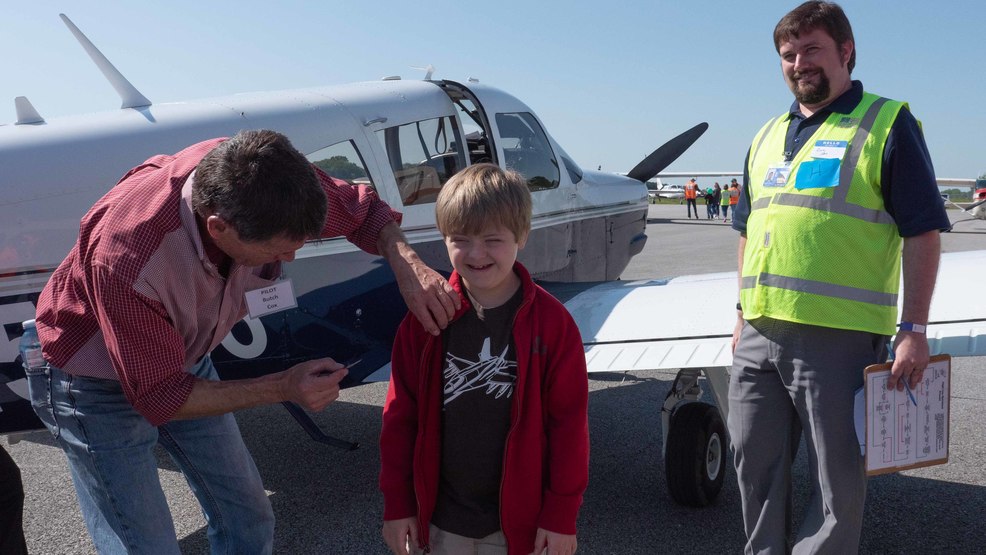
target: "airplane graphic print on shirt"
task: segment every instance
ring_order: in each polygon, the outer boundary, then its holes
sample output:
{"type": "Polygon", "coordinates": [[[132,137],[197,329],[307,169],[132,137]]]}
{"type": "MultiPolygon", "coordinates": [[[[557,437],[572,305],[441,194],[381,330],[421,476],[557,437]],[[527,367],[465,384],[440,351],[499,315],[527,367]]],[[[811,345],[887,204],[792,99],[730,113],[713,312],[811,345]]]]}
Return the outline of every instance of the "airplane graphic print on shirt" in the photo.
{"type": "Polygon", "coordinates": [[[493,356],[490,351],[490,338],[486,337],[476,360],[472,361],[447,353],[444,372],[444,405],[447,405],[463,394],[474,390],[485,389],[486,395],[499,399],[505,397],[509,399],[513,392],[516,372],[516,361],[507,360],[508,347],[506,345],[500,355],[493,356]]]}

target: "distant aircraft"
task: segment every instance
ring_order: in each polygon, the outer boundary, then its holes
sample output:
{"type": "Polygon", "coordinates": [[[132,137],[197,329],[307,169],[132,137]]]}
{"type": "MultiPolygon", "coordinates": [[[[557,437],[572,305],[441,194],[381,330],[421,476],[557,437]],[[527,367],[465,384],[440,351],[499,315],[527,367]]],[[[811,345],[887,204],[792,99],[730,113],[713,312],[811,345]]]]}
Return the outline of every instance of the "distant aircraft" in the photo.
{"type": "MultiPolygon", "coordinates": [[[[658,148],[625,176],[582,169],[547,133],[532,109],[511,95],[478,82],[387,80],[293,91],[265,92],[170,104],[152,104],[107,61],[69,20],[61,16],[124,100],[119,111],[45,120],[24,97],[17,98],[17,123],[0,127],[0,317],[7,339],[0,342],[0,434],[39,427],[29,403],[17,347],[22,321],[33,317],[39,291],[74,243],[82,214],[125,172],[154,154],[172,153],[192,143],[246,129],[268,128],[283,132],[314,163],[336,178],[372,185],[386,202],[404,214],[402,228],[424,261],[444,273],[451,270],[434,218],[434,198],[450,176],[471,163],[490,162],[519,171],[529,181],[534,207],[531,236],[520,257],[532,274],[568,306],[582,331],[590,372],[680,369],[662,410],[668,480],[674,499],[693,506],[709,503],[721,489],[728,446],[724,422],[729,342],[735,317],[731,303],[696,303],[695,298],[725,299],[736,295],[736,273],[635,282],[616,281],[632,257],[643,249],[648,206],[646,182],[662,171],[701,136],[708,124],[699,124],[658,148]],[[698,401],[703,373],[720,409],[698,401]]],[[[347,376],[346,387],[388,378],[392,336],[406,311],[387,264],[340,238],[308,243],[283,270],[293,281],[298,308],[239,322],[212,355],[225,379],[248,377],[279,371],[307,358],[329,356],[341,361],[360,359],[347,376]]],[[[986,251],[946,255],[928,334],[934,352],[947,351],[956,356],[986,354],[986,300],[951,294],[966,289],[947,285],[986,267],[986,251]]],[[[285,405],[314,439],[352,447],[322,433],[299,407],[285,405]]]]}
{"type": "MultiPolygon", "coordinates": [[[[952,201],[943,194],[943,198],[947,203],[952,205],[964,212],[969,214],[974,219],[986,220],[986,185],[980,181],[972,180],[959,180],[949,179],[944,185],[953,185],[961,181],[961,184],[976,188],[973,194],[971,203],[956,203],[952,201]]],[[[939,180],[939,186],[943,186],[942,180],[939,180]]]]}
{"type": "Polygon", "coordinates": [[[975,218],[983,220],[986,220],[986,187],[984,187],[976,190],[973,198],[977,200],[970,205],[966,206],[964,210],[968,211],[971,210],[971,215],[975,218]]]}
{"type": "Polygon", "coordinates": [[[651,198],[656,198],[679,199],[684,198],[684,191],[683,186],[679,185],[665,184],[659,179],[652,180],[647,183],[648,189],[648,196],[651,198]]]}

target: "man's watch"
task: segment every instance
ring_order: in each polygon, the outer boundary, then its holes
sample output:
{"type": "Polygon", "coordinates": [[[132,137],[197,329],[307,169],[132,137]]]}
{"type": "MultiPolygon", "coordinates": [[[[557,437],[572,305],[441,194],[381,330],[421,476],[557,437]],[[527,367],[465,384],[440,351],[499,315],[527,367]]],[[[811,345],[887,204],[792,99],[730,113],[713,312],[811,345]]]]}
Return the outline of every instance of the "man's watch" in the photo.
{"type": "Polygon", "coordinates": [[[905,331],[924,334],[926,331],[926,325],[909,322],[904,321],[897,325],[901,331],[905,331]]]}
{"type": "Polygon", "coordinates": [[[736,310],[741,311],[742,311],[742,306],[740,302],[737,302],[736,305],[736,310]]]}

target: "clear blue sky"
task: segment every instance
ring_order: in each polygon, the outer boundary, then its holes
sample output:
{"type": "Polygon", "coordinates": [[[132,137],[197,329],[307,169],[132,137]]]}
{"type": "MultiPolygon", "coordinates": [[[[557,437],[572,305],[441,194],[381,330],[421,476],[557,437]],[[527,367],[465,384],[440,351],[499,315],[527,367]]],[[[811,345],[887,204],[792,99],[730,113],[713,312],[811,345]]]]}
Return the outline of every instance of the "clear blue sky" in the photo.
{"type": "MultiPolygon", "coordinates": [[[[0,36],[0,122],[14,122],[13,97],[26,95],[44,117],[117,109],[120,101],[57,16],[64,11],[142,93],[157,104],[250,91],[285,89],[372,80],[389,75],[423,78],[412,66],[435,65],[435,77],[459,80],[474,77],[516,95],[536,111],[552,135],[583,167],[625,172],[657,146],[700,121],[708,121],[711,129],[667,171],[739,170],[753,134],[766,119],[787,109],[792,97],[782,79],[771,36],[776,21],[799,2],[674,1],[544,2],[533,1],[349,2],[170,0],[166,2],[36,0],[3,6],[0,36]]],[[[858,55],[854,74],[870,91],[906,101],[922,121],[938,177],[973,178],[986,171],[986,42],[983,38],[986,4],[975,0],[886,2],[847,0],[842,3],[854,27],[858,55]]]]}

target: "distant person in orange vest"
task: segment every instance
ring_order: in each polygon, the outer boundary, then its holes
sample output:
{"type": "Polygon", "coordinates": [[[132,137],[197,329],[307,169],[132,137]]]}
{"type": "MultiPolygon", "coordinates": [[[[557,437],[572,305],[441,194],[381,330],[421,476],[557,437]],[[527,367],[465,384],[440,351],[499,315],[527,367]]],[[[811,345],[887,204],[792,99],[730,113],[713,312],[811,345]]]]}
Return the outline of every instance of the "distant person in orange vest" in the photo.
{"type": "Polygon", "coordinates": [[[693,178],[684,185],[684,191],[686,200],[688,217],[690,220],[693,208],[695,212],[695,219],[699,218],[696,201],[699,188],[695,178],[693,178]]]}

